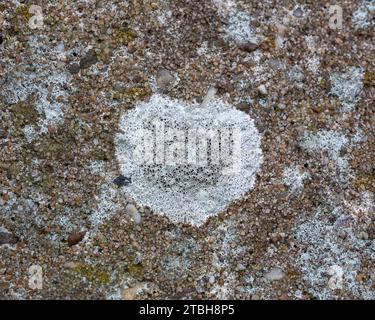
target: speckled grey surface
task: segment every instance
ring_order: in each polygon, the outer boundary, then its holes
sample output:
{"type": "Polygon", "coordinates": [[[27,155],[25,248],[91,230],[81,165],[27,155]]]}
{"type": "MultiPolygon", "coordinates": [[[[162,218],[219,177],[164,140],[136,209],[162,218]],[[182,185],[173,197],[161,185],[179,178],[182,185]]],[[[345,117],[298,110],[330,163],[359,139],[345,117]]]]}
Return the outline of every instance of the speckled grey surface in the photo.
{"type": "Polygon", "coordinates": [[[343,15],[340,27],[327,1],[238,1],[230,0],[180,1],[150,0],[23,1],[9,0],[0,5],[0,299],[7,299],[371,299],[375,298],[374,131],[375,59],[374,42],[374,0],[340,1],[343,15]],[[195,104],[205,105],[208,88],[217,88],[214,98],[247,114],[261,137],[262,164],[246,193],[199,223],[183,223],[160,214],[136,201],[125,191],[133,181],[124,174],[116,154],[117,138],[122,135],[121,117],[137,106],[159,95],[179,102],[188,108],[195,104]]]}

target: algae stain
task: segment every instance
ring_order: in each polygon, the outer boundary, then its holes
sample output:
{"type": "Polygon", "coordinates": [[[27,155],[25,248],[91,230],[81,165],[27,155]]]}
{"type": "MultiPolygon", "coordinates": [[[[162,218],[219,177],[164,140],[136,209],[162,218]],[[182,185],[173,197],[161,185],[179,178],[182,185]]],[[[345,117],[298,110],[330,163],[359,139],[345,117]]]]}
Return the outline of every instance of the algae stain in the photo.
{"type": "Polygon", "coordinates": [[[82,276],[86,277],[88,281],[93,282],[97,282],[101,284],[108,284],[110,279],[109,275],[105,272],[100,270],[93,266],[85,264],[78,264],[74,269],[76,272],[82,276]]]}

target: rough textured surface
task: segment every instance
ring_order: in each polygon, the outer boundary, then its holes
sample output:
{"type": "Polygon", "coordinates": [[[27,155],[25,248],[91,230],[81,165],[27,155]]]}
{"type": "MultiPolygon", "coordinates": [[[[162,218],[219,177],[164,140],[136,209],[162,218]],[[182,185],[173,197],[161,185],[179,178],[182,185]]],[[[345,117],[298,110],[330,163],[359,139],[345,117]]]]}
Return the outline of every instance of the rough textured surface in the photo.
{"type": "MultiPolygon", "coordinates": [[[[343,12],[342,29],[331,29],[328,1],[307,1],[162,0],[84,0],[28,1],[8,0],[0,4],[0,299],[78,298],[95,299],[195,298],[202,299],[375,299],[375,227],[374,204],[375,180],[374,99],[375,93],[374,0],[340,1],[343,12]],[[135,201],[126,191],[134,181],[126,175],[116,155],[117,139],[122,133],[121,118],[157,95],[188,105],[201,104],[210,88],[217,88],[216,99],[249,115],[260,134],[263,162],[251,190],[195,225],[172,220],[135,201]],[[40,5],[43,25],[39,28],[35,14],[29,12],[31,4],[40,5]]],[[[179,207],[190,207],[191,203],[178,203],[179,207]]]]}

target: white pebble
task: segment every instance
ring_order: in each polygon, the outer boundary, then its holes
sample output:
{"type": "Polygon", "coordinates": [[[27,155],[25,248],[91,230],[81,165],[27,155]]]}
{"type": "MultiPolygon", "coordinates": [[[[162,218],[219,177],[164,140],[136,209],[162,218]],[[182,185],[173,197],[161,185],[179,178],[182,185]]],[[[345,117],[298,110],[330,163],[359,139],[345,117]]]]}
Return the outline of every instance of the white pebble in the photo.
{"type": "Polygon", "coordinates": [[[55,49],[57,51],[55,52],[62,53],[66,50],[65,49],[64,43],[59,43],[56,47],[55,49]]]}
{"type": "Polygon", "coordinates": [[[126,214],[127,214],[131,217],[134,222],[134,223],[139,224],[141,221],[141,216],[139,212],[136,207],[132,204],[128,204],[125,209],[126,214]]]}
{"type": "Polygon", "coordinates": [[[159,88],[163,90],[168,88],[172,83],[174,81],[174,77],[173,76],[168,70],[162,69],[163,70],[159,70],[156,75],[156,82],[159,88]]]}
{"type": "Polygon", "coordinates": [[[259,92],[263,95],[267,95],[267,90],[265,86],[266,85],[261,84],[263,85],[258,86],[258,88],[257,88],[259,92]]]}
{"type": "Polygon", "coordinates": [[[268,273],[266,273],[264,277],[268,280],[272,281],[276,281],[280,280],[284,278],[284,274],[282,270],[280,268],[274,267],[276,268],[272,268],[268,273]]]}
{"type": "Polygon", "coordinates": [[[209,283],[212,284],[215,282],[215,277],[214,276],[210,276],[209,279],[209,283]]]}

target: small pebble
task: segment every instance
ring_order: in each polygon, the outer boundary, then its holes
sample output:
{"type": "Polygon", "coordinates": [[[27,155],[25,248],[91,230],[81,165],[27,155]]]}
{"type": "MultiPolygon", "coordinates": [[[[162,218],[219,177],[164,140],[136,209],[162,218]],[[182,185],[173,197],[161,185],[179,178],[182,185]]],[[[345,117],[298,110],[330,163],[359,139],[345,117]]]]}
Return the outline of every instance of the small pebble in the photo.
{"type": "Polygon", "coordinates": [[[359,239],[364,240],[368,240],[369,237],[367,232],[363,231],[362,230],[359,234],[359,239]]]}
{"type": "Polygon", "coordinates": [[[339,238],[344,239],[348,236],[347,235],[345,231],[344,230],[340,230],[338,234],[339,238]]]}
{"type": "Polygon", "coordinates": [[[284,68],[284,66],[282,62],[280,60],[276,59],[270,59],[269,62],[268,61],[270,67],[275,70],[279,70],[284,68]]]}
{"type": "Polygon", "coordinates": [[[1,231],[0,232],[0,245],[8,244],[13,245],[17,243],[18,242],[18,238],[13,234],[9,232],[1,231]]]}
{"type": "Polygon", "coordinates": [[[263,276],[268,280],[271,281],[276,281],[280,280],[284,278],[284,274],[282,270],[280,268],[274,267],[276,268],[273,268],[267,273],[263,276]]]}
{"type": "Polygon", "coordinates": [[[118,177],[113,180],[113,183],[117,185],[119,187],[121,187],[129,185],[131,182],[131,178],[123,176],[124,175],[119,175],[118,177]]]}
{"type": "Polygon", "coordinates": [[[128,204],[125,209],[126,214],[130,216],[134,222],[136,224],[140,224],[141,220],[141,216],[139,212],[136,207],[132,204],[128,204]]]}
{"type": "Polygon", "coordinates": [[[250,42],[241,43],[239,46],[240,49],[242,50],[250,53],[254,51],[258,48],[258,45],[255,43],[248,41],[250,42]]]}
{"type": "Polygon", "coordinates": [[[258,89],[258,92],[262,95],[267,95],[267,90],[265,86],[266,85],[261,84],[263,85],[258,86],[257,91],[258,89]]]}
{"type": "Polygon", "coordinates": [[[203,100],[202,104],[200,105],[204,106],[208,104],[214,97],[217,92],[217,88],[213,87],[210,87],[208,90],[207,94],[206,95],[203,100]]]}
{"type": "Polygon", "coordinates": [[[97,57],[94,51],[92,50],[90,50],[85,56],[81,58],[80,63],[80,68],[82,69],[86,69],[97,63],[98,61],[97,57]]]}
{"type": "Polygon", "coordinates": [[[0,139],[6,138],[7,136],[6,131],[1,128],[0,129],[0,139]]]}
{"type": "Polygon", "coordinates": [[[239,263],[237,266],[236,270],[238,271],[242,271],[247,269],[246,268],[243,264],[239,263]]]}
{"type": "Polygon", "coordinates": [[[69,269],[74,269],[78,267],[79,265],[79,263],[70,261],[68,263],[67,261],[64,265],[64,268],[69,269]]]}
{"type": "Polygon", "coordinates": [[[80,65],[77,63],[73,63],[71,64],[67,67],[68,71],[72,74],[78,74],[80,70],[80,65]]]}
{"type": "Polygon", "coordinates": [[[61,53],[62,53],[66,50],[65,49],[64,43],[62,43],[58,44],[55,48],[56,52],[61,53]]]}
{"type": "Polygon", "coordinates": [[[174,78],[171,73],[167,70],[166,69],[162,69],[158,71],[156,75],[156,82],[158,87],[162,90],[164,90],[168,88],[174,80],[174,78]]]}
{"type": "Polygon", "coordinates": [[[81,232],[73,233],[70,235],[69,236],[67,240],[68,244],[69,248],[70,247],[77,244],[81,241],[82,241],[86,233],[87,232],[83,231],[81,232]]]}
{"type": "Polygon", "coordinates": [[[300,7],[296,8],[293,12],[293,16],[297,18],[301,18],[303,16],[303,12],[301,8],[300,7]]]}

